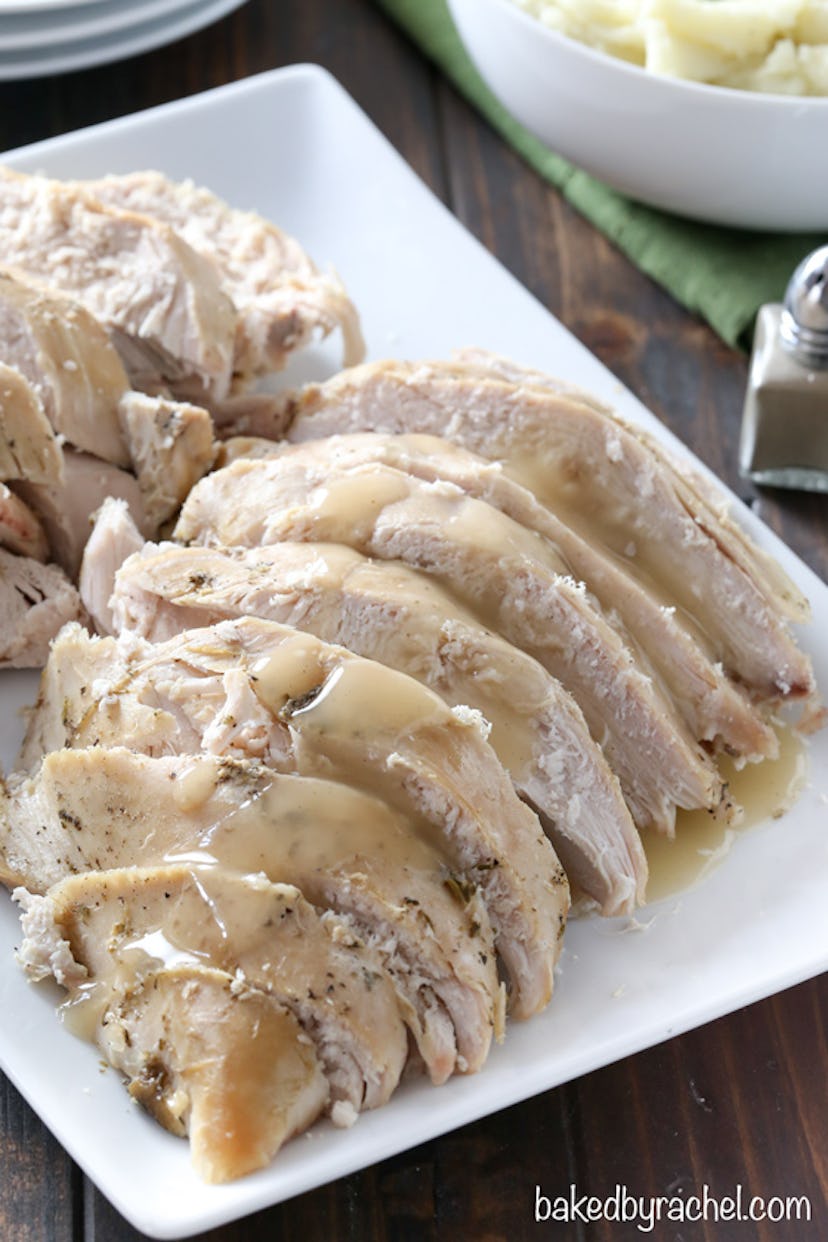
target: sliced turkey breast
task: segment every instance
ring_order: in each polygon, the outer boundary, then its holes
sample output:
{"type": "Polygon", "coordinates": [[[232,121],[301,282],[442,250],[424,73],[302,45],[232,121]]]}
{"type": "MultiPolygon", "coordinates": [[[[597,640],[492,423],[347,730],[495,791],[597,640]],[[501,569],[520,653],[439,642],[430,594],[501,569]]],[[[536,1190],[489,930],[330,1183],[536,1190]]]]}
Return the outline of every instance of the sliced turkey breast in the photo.
{"type": "Polygon", "coordinates": [[[723,786],[714,765],[694,740],[631,647],[588,598],[582,584],[575,583],[549,543],[485,503],[468,496],[451,483],[428,483],[377,463],[341,470],[327,461],[324,451],[315,443],[296,453],[258,461],[240,460],[201,481],[184,504],[175,532],[176,539],[204,544],[256,546],[287,540],[340,542],[377,558],[400,560],[437,577],[485,623],[541,662],[572,694],[620,780],[636,823],[673,832],[676,806],[720,808],[723,786]]]}
{"type": "Polygon", "coordinates": [[[205,757],[145,757],[121,749],[61,750],[47,755],[33,778],[13,781],[0,820],[0,879],[39,894],[71,873],[136,865],[160,865],[170,859],[194,859],[296,885],[310,902],[346,916],[357,934],[375,950],[398,991],[403,1014],[433,1081],[442,1082],[456,1069],[475,1071],[485,1062],[501,1006],[491,928],[478,894],[464,896],[462,886],[452,878],[448,860],[429,839],[430,833],[383,802],[340,783],[273,773],[257,762],[205,757]]]}
{"type": "Polygon", "coordinates": [[[452,349],[448,365],[467,374],[476,374],[485,378],[503,380],[515,384],[533,383],[547,390],[575,400],[609,416],[613,416],[613,409],[587,390],[569,381],[521,365],[509,358],[483,349],[470,347],[452,349]]]}
{"type": "Polygon", "coordinates": [[[239,379],[284,368],[289,356],[317,335],[325,336],[337,328],[342,332],[346,367],[362,359],[364,352],[357,313],[340,282],[333,276],[320,274],[298,242],[255,213],[233,209],[209,191],[189,181],[175,183],[156,171],[143,171],[84,183],[84,188],[107,206],[139,213],[172,226],[185,242],[214,266],[223,287],[240,313],[234,367],[239,379]]]}
{"type": "Polygon", "coordinates": [[[67,626],[53,646],[21,755],[21,767],[30,771],[46,752],[65,746],[121,745],[148,754],[200,753],[259,758],[277,770],[338,779],[373,793],[432,825],[462,882],[481,889],[512,988],[510,1000],[514,1015],[527,1017],[548,1003],[569,902],[566,878],[536,816],[519,801],[503,768],[482,736],[473,712],[459,718],[435,695],[409,677],[284,626],[249,618],[186,633],[155,647],[129,634],[117,639],[92,639],[78,626],[67,626]]]}
{"type": "Polygon", "coordinates": [[[217,449],[217,460],[220,465],[229,464],[222,457],[224,439],[240,436],[262,437],[272,441],[283,438],[287,431],[291,415],[282,394],[260,391],[249,391],[232,395],[221,402],[211,402],[210,410],[219,442],[217,449]]]}
{"type": "MultiPolygon", "coordinates": [[[[239,1178],[266,1166],[290,1137],[307,1129],[325,1109],[330,1090],[313,1045],[290,1010],[262,991],[240,986],[231,974],[191,962],[155,969],[103,971],[93,977],[78,963],[77,982],[65,980],[70,994],[64,1011],[75,1029],[88,1021],[89,1033],[108,1062],[127,1077],[129,1094],[166,1129],[179,1136],[188,1135],[194,1168],[205,1181],[218,1184],[239,1178]]],[[[32,946],[24,942],[23,953],[33,953],[32,946]]],[[[38,912],[38,922],[45,922],[45,912],[38,912]]]]}
{"type": "MultiPolygon", "coordinates": [[[[78,449],[85,450],[117,466],[128,467],[131,461],[118,419],[117,402],[128,386],[127,376],[104,328],[77,302],[24,280],[20,275],[0,270],[0,339],[4,363],[13,365],[28,381],[56,433],[78,449]]],[[[8,210],[5,201],[6,183],[0,169],[0,238],[3,233],[2,223],[8,210]]],[[[11,256],[2,244],[0,252],[8,262],[11,256]]]]}
{"type": "Polygon", "coordinates": [[[226,396],[231,378],[237,318],[232,302],[223,292],[214,266],[194,251],[168,226],[140,215],[105,207],[76,186],[0,167],[0,252],[5,263],[74,297],[110,331],[136,388],[162,377],[194,399],[226,396]]]}
{"type": "Polygon", "coordinates": [[[28,479],[35,483],[46,483],[51,478],[60,476],[62,469],[62,458],[59,442],[35,389],[16,367],[0,363],[0,480],[28,479]]]}
{"type": "Polygon", "coordinates": [[[264,992],[242,986],[228,973],[191,964],[165,968],[150,973],[111,1002],[99,1021],[97,1042],[107,1060],[130,1079],[129,1094],[173,1134],[185,1125],[195,1170],[208,1183],[225,1183],[266,1167],[288,1139],[307,1130],[328,1105],[329,1086],[314,1046],[291,1011],[264,992]]]}
{"type": "MultiPolygon", "coordinates": [[[[727,553],[754,576],[761,589],[786,617],[795,621],[807,621],[810,613],[809,603],[774,558],[757,546],[731,517],[728,500],[717,486],[644,430],[623,424],[669,467],[673,476],[672,481],[690,512],[704,514],[727,553]]],[[[616,421],[620,421],[611,409],[576,387],[567,385],[540,372],[519,366],[508,360],[481,350],[461,349],[453,352],[452,361],[466,372],[482,373],[514,383],[566,394],[616,421]]]]}
{"type": "MultiPolygon", "coordinates": [[[[44,440],[36,415],[46,416],[63,441],[114,466],[134,469],[142,492],[148,520],[155,530],[176,511],[191,486],[211,466],[214,452],[211,418],[204,408],[130,391],[127,375],[105,329],[78,303],[0,272],[0,336],[6,360],[13,360],[21,376],[17,385],[7,376],[12,421],[3,433],[19,441],[24,417],[33,415],[32,432],[40,443],[40,458],[48,448],[50,469],[25,470],[15,459],[16,470],[8,476],[48,489],[63,484],[59,442],[44,440]],[[29,384],[30,392],[20,391],[22,384],[29,384]]],[[[0,395],[4,381],[0,374],[0,395]]]]}
{"type": "Polygon", "coordinates": [[[147,522],[155,530],[175,514],[192,487],[211,468],[214,452],[212,421],[207,411],[200,407],[163,398],[127,391],[120,399],[118,412],[129,446],[131,462],[142,492],[147,522]]]}
{"type": "Polygon", "coordinates": [[[44,563],[48,558],[49,547],[45,532],[40,521],[24,501],[14,493],[4,484],[0,483],[0,546],[13,553],[44,563]]]}
{"type": "Polygon", "coordinates": [[[0,549],[0,667],[30,668],[46,664],[50,643],[64,624],[83,617],[83,609],[78,593],[60,569],[53,564],[43,564],[25,557],[15,555],[0,549]]]}
{"type": "Polygon", "coordinates": [[[233,977],[238,993],[250,989],[271,996],[291,1011],[311,1039],[330,1086],[333,1120],[385,1103],[398,1083],[407,1054],[407,1042],[393,987],[376,958],[341,919],[330,913],[320,916],[293,885],[272,883],[263,876],[234,874],[210,867],[172,864],[156,868],[129,868],[70,876],[41,897],[15,890],[24,909],[22,962],[29,972],[48,969],[54,958],[75,960],[94,980],[121,971],[139,976],[145,968],[193,964],[216,968],[233,977]]]}
{"type": "Polygon", "coordinates": [[[416,432],[442,436],[486,457],[503,461],[505,470],[588,541],[603,544],[634,575],[663,591],[665,605],[683,607],[710,639],[717,659],[755,695],[772,700],[807,697],[815,692],[810,660],[794,645],[784,619],[806,619],[807,604],[787,576],[700,495],[700,488],[689,485],[656,443],[598,407],[534,382],[518,384],[495,378],[478,368],[455,363],[385,362],[353,369],[321,385],[311,385],[288,401],[293,420],[289,438],[300,441],[351,431],[416,432]]]}
{"type": "Polygon", "coordinates": [[[144,546],[144,538],[132,519],[126,500],[107,497],[94,516],[92,531],[85,546],[78,581],[78,588],[85,608],[99,633],[108,634],[114,632],[114,621],[110,603],[117,571],[128,558],[144,546]]]}
{"type": "Polygon", "coordinates": [[[73,580],[77,578],[86,544],[93,526],[93,516],[108,496],[124,500],[137,527],[149,538],[157,532],[147,518],[140,486],[132,474],[88,454],[63,449],[64,467],[62,477],[45,484],[36,484],[21,480],[13,484],[13,488],[38,516],[46,532],[52,556],[73,580]]]}
{"type": "Polygon", "coordinates": [[[521,485],[504,473],[500,463],[493,463],[435,436],[355,434],[315,441],[307,448],[287,446],[253,438],[229,439],[222,447],[223,465],[242,456],[262,457],[285,454],[325,456],[331,463],[347,467],[372,461],[386,464],[429,482],[448,481],[469,494],[484,500],[530,530],[534,530],[549,540],[567,571],[578,581],[583,581],[608,615],[617,615],[653,665],[694,737],[736,757],[755,761],[777,754],[777,738],[743,690],[727,678],[722,667],[707,653],[707,639],[674,608],[665,607],[660,595],[639,582],[615,559],[577,534],[521,485]]]}
{"type": "MultiPolygon", "coordinates": [[[[152,641],[163,641],[186,628],[249,615],[285,623],[405,672],[438,693],[451,706],[467,706],[479,711],[492,726],[490,743],[521,793],[538,811],[569,877],[609,915],[630,912],[644,896],[647,868],[641,844],[620,791],[575,702],[537,662],[484,627],[435,581],[394,562],[374,562],[341,545],[284,543],[257,549],[211,549],[149,544],[123,565],[117,577],[110,611],[117,631],[127,629],[152,641]]],[[[92,572],[94,553],[91,539],[83,566],[92,572]]]]}

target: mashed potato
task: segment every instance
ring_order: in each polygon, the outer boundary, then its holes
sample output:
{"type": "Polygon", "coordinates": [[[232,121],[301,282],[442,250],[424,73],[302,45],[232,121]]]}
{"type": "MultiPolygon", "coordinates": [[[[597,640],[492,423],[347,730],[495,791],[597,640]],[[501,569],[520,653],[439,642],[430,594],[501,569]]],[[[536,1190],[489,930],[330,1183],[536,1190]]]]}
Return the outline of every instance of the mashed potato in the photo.
{"type": "Polygon", "coordinates": [[[514,0],[519,6],[550,27],[587,44],[658,73],[741,89],[796,95],[828,95],[828,0],[514,0]]]}

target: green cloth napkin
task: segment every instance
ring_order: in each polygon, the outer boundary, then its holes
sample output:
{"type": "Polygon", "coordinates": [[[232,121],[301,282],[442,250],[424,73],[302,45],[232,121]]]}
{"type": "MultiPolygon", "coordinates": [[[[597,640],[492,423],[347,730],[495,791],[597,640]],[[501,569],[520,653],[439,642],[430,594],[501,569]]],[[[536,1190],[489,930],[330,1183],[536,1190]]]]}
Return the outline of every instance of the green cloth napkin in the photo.
{"type": "Polygon", "coordinates": [[[548,150],[513,119],[489,91],[470,60],[458,36],[444,0],[379,0],[380,5],[399,23],[513,147],[640,268],[667,289],[682,305],[704,317],[727,343],[749,349],[755,316],[762,303],[781,300],[790,274],[804,256],[827,240],[821,235],[755,233],[687,221],[631,201],[548,150]]]}

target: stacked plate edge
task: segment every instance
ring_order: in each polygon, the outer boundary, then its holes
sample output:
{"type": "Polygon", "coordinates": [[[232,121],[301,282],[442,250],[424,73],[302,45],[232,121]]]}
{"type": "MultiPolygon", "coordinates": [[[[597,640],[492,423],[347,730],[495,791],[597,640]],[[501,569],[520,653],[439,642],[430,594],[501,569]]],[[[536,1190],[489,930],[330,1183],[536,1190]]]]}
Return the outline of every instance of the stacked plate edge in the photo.
{"type": "Polygon", "coordinates": [[[175,41],[210,24],[241,5],[245,0],[0,0],[0,80],[12,80],[52,75],[120,60],[175,41]]]}

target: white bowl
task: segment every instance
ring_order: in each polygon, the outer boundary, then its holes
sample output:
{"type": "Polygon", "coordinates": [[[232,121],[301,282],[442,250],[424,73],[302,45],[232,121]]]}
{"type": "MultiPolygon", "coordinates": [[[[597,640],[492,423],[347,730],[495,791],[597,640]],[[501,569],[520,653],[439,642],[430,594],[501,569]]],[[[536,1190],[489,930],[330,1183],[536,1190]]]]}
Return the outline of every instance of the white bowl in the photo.
{"type": "Polygon", "coordinates": [[[590,48],[545,27],[508,0],[448,0],[455,23],[471,57],[490,89],[516,118],[550,148],[623,193],[648,204],[703,221],[752,229],[817,231],[828,228],[828,98],[804,98],[751,93],[658,76],[590,48]]]}

